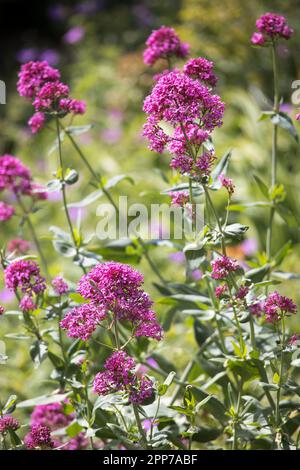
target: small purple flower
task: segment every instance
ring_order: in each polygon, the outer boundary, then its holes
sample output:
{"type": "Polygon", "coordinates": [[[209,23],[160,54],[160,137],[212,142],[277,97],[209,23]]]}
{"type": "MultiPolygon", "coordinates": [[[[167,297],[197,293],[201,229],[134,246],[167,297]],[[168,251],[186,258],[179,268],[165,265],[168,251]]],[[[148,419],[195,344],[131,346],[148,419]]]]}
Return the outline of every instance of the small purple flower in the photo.
{"type": "Polygon", "coordinates": [[[57,277],[53,279],[52,284],[53,287],[55,292],[59,295],[62,295],[69,291],[69,287],[68,285],[61,276],[57,276],[57,277]]]}
{"type": "Polygon", "coordinates": [[[1,417],[0,418],[0,434],[3,434],[10,430],[16,431],[20,426],[19,421],[15,418],[9,415],[5,415],[1,417]]]}
{"type": "Polygon", "coordinates": [[[24,439],[24,442],[27,448],[32,450],[37,448],[46,449],[53,448],[54,444],[51,438],[51,432],[48,426],[38,425],[32,425],[30,433],[27,434],[24,439]]]}
{"type": "Polygon", "coordinates": [[[31,296],[34,294],[39,294],[43,292],[46,288],[45,279],[41,276],[39,267],[35,261],[29,260],[18,260],[13,262],[7,266],[4,272],[5,282],[6,287],[14,291],[19,289],[25,294],[31,296]]]}
{"type": "Polygon", "coordinates": [[[297,311],[297,307],[293,300],[287,297],[280,295],[277,291],[273,291],[275,292],[269,294],[269,295],[264,303],[264,310],[266,314],[266,320],[272,323],[280,320],[281,317],[287,314],[295,314],[297,311]]]}
{"type": "Polygon", "coordinates": [[[179,192],[170,192],[169,195],[172,199],[171,204],[173,206],[185,207],[184,206],[189,200],[189,193],[186,191],[181,191],[183,192],[177,191],[179,192]]]}
{"type": "Polygon", "coordinates": [[[262,46],[272,44],[279,39],[283,39],[287,40],[290,39],[294,32],[292,28],[288,26],[287,21],[285,17],[274,13],[266,13],[256,20],[256,25],[258,32],[253,33],[251,40],[252,44],[262,46]]]}
{"type": "Polygon", "coordinates": [[[183,70],[185,74],[193,77],[198,79],[203,82],[203,83],[212,87],[215,87],[217,82],[218,78],[213,72],[214,63],[213,62],[201,57],[194,59],[190,59],[185,65],[183,70]]]}
{"type": "Polygon", "coordinates": [[[0,222],[4,222],[10,220],[15,213],[15,211],[14,207],[5,203],[1,201],[0,202],[0,222]]]}
{"type": "Polygon", "coordinates": [[[226,295],[228,289],[227,285],[224,284],[224,285],[217,286],[215,290],[215,294],[218,299],[220,299],[226,295]]]}
{"type": "Polygon", "coordinates": [[[171,56],[179,57],[183,58],[187,56],[189,52],[189,45],[181,42],[178,36],[173,28],[163,26],[157,30],[154,30],[149,37],[146,42],[147,47],[144,52],[144,63],[149,66],[152,66],[159,59],[165,59],[173,57],[171,56]]]}
{"type": "Polygon", "coordinates": [[[234,193],[235,187],[235,186],[232,179],[227,177],[223,174],[221,174],[218,178],[221,183],[221,184],[227,191],[230,197],[234,193]]]}
{"type": "Polygon", "coordinates": [[[37,306],[32,299],[32,297],[28,295],[25,295],[21,300],[19,304],[20,309],[23,311],[28,312],[33,311],[37,309],[37,306]]]}
{"type": "Polygon", "coordinates": [[[230,258],[224,255],[222,255],[222,256],[216,259],[211,263],[212,269],[212,278],[217,279],[226,279],[228,276],[230,272],[232,272],[236,271],[239,267],[237,261],[230,258]]]}
{"type": "Polygon", "coordinates": [[[98,324],[105,318],[106,314],[100,306],[99,307],[92,302],[87,304],[83,304],[78,307],[74,307],[71,311],[67,313],[63,320],[60,323],[61,328],[66,329],[69,337],[80,338],[84,341],[88,340],[92,334],[96,329],[98,324]]]}
{"type": "Polygon", "coordinates": [[[84,38],[85,34],[85,30],[83,27],[79,26],[75,26],[68,30],[63,37],[63,41],[68,44],[74,44],[80,41],[84,38]]]}

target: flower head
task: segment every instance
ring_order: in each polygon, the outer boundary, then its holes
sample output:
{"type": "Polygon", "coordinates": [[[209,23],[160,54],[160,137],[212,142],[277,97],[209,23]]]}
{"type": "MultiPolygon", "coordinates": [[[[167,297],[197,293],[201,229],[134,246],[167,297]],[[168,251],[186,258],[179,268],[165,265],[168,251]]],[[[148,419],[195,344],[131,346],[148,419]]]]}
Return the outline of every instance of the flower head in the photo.
{"type": "Polygon", "coordinates": [[[215,294],[218,299],[220,299],[225,295],[226,295],[228,288],[226,284],[218,286],[217,286],[215,290],[215,294]]]}
{"type": "Polygon", "coordinates": [[[8,221],[14,215],[15,211],[14,207],[5,203],[1,201],[0,202],[0,222],[8,221]]]}
{"type": "Polygon", "coordinates": [[[39,405],[35,406],[33,413],[32,411],[30,422],[31,426],[39,426],[37,425],[47,426],[52,432],[60,428],[68,426],[75,416],[73,414],[65,415],[63,407],[61,403],[53,403],[45,405],[39,405]]]}
{"type": "Polygon", "coordinates": [[[174,206],[184,207],[185,205],[189,200],[189,193],[186,191],[178,191],[176,192],[170,192],[169,195],[172,199],[171,203],[173,207],[174,206]]]}
{"type": "Polygon", "coordinates": [[[8,265],[4,271],[6,287],[10,289],[15,291],[19,289],[24,293],[30,295],[42,293],[46,288],[45,280],[40,274],[40,269],[36,262],[29,260],[17,260],[8,265]]]}
{"type": "Polygon", "coordinates": [[[35,310],[37,307],[31,296],[27,295],[25,295],[21,300],[19,304],[19,306],[21,310],[27,312],[35,310]]]}
{"type": "Polygon", "coordinates": [[[144,376],[138,377],[135,371],[136,365],[134,359],[129,356],[123,351],[116,351],[107,359],[104,365],[105,370],[96,374],[94,381],[94,392],[100,395],[104,395],[118,391],[128,392],[129,396],[129,399],[132,403],[141,404],[153,394],[153,385],[150,379],[145,378],[144,376]]]}
{"type": "Polygon", "coordinates": [[[27,434],[24,439],[24,442],[28,450],[29,449],[41,448],[43,449],[52,448],[54,447],[54,443],[51,438],[51,432],[48,426],[44,426],[40,424],[38,425],[32,425],[30,433],[27,434]]]}
{"type": "Polygon", "coordinates": [[[171,56],[180,57],[186,57],[189,52],[189,45],[181,42],[178,36],[173,28],[163,26],[157,30],[154,30],[149,37],[146,42],[147,47],[144,52],[144,63],[149,66],[151,66],[159,59],[165,59],[173,57],[171,56]]]}
{"type": "Polygon", "coordinates": [[[19,79],[17,85],[17,89],[21,97],[29,98],[29,99],[33,98],[45,83],[50,82],[57,81],[60,77],[60,72],[52,67],[45,61],[36,62],[30,61],[22,66],[20,71],[18,75],[19,79]]]}
{"type": "Polygon", "coordinates": [[[251,40],[252,44],[262,46],[268,44],[270,44],[279,39],[290,39],[293,33],[294,32],[292,28],[288,26],[287,21],[285,17],[274,13],[266,13],[256,20],[256,26],[258,30],[258,33],[254,33],[251,40]]]}
{"type": "Polygon", "coordinates": [[[69,291],[69,287],[68,285],[61,276],[57,276],[57,277],[53,279],[52,284],[53,287],[55,292],[59,295],[62,295],[69,291]]]}
{"type": "Polygon", "coordinates": [[[40,131],[43,127],[45,123],[46,117],[44,112],[38,111],[29,119],[28,124],[30,127],[33,134],[34,134],[40,131]]]}
{"type": "Polygon", "coordinates": [[[212,269],[212,277],[215,279],[223,279],[227,278],[230,272],[232,272],[236,271],[239,267],[237,261],[230,258],[224,255],[221,255],[223,256],[217,258],[211,263],[212,269]]]}
{"type": "Polygon", "coordinates": [[[106,315],[105,311],[99,306],[93,302],[87,304],[83,304],[78,307],[74,307],[71,311],[67,313],[63,320],[60,323],[61,328],[66,329],[69,337],[80,338],[85,341],[89,339],[92,334],[96,329],[98,324],[104,319],[106,315]]]}
{"type": "Polygon", "coordinates": [[[19,421],[15,418],[9,415],[5,415],[1,417],[0,418],[0,434],[6,433],[7,431],[11,430],[15,431],[16,430],[20,427],[19,421]]]}
{"type": "Polygon", "coordinates": [[[17,158],[11,155],[5,154],[0,157],[0,191],[7,189],[17,194],[29,194],[31,187],[31,174],[29,169],[23,165],[21,161],[17,158]]]}
{"type": "Polygon", "coordinates": [[[193,77],[198,79],[208,86],[215,87],[217,82],[218,78],[213,72],[214,63],[213,62],[201,57],[197,58],[191,59],[186,63],[183,70],[185,74],[193,77]]]}
{"type": "MultiPolygon", "coordinates": [[[[84,298],[93,302],[100,312],[113,314],[117,320],[122,320],[132,322],[134,329],[138,328],[141,323],[147,323],[149,327],[154,327],[153,332],[158,329],[158,325],[154,313],[151,309],[153,303],[147,293],[141,288],[143,283],[143,275],[128,265],[115,262],[108,262],[97,265],[88,273],[81,278],[78,284],[78,291],[84,298]]],[[[156,331],[155,338],[158,336],[156,331]]]]}
{"type": "Polygon", "coordinates": [[[14,253],[17,255],[24,254],[28,251],[30,247],[30,243],[28,241],[21,239],[12,239],[8,244],[8,250],[10,253],[14,253]]]}
{"type": "Polygon", "coordinates": [[[234,193],[235,187],[235,186],[232,179],[227,177],[223,174],[221,174],[218,178],[221,183],[221,184],[228,192],[229,196],[230,196],[234,193]]]}
{"type": "Polygon", "coordinates": [[[266,314],[266,320],[269,322],[274,322],[279,321],[281,317],[287,314],[295,314],[297,311],[297,307],[293,300],[287,297],[281,295],[276,291],[271,292],[264,303],[264,310],[266,314]]]}

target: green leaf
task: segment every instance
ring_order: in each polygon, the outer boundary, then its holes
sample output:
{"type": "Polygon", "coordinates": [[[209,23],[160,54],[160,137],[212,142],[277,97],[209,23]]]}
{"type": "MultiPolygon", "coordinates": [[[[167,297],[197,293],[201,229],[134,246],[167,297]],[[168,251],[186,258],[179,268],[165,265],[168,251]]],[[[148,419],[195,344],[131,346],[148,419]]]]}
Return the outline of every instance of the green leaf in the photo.
{"type": "Polygon", "coordinates": [[[75,184],[78,181],[79,177],[78,172],[74,169],[69,169],[66,173],[64,180],[67,183],[65,184],[71,185],[75,184]]]}
{"type": "Polygon", "coordinates": [[[299,274],[287,272],[274,271],[271,273],[272,277],[274,277],[278,279],[285,280],[292,280],[290,279],[298,280],[300,279],[300,275],[299,274]]]}
{"type": "Polygon", "coordinates": [[[102,189],[97,189],[91,193],[79,202],[69,203],[68,206],[70,208],[82,208],[87,206],[91,204],[97,200],[101,197],[102,197],[104,193],[102,189]]]}
{"type": "Polygon", "coordinates": [[[299,140],[298,135],[295,127],[292,120],[286,113],[280,112],[271,117],[271,119],[272,123],[277,125],[283,129],[287,130],[292,136],[296,141],[298,144],[299,140]]]}
{"type": "Polygon", "coordinates": [[[118,184],[123,181],[127,181],[133,185],[134,183],[134,182],[133,178],[127,175],[123,174],[119,175],[117,175],[110,179],[110,181],[109,179],[105,185],[105,189],[109,189],[112,188],[118,184]]]}
{"type": "Polygon", "coordinates": [[[158,395],[161,396],[165,395],[170,386],[171,385],[176,374],[176,373],[177,372],[174,371],[170,372],[164,382],[158,386],[158,395]]]}
{"type": "Polygon", "coordinates": [[[61,394],[59,394],[45,395],[33,398],[33,399],[26,400],[21,402],[17,404],[17,408],[20,408],[33,407],[37,405],[42,405],[51,404],[57,402],[61,402],[65,400],[70,394],[70,392],[67,393],[61,394]]]}
{"type": "Polygon", "coordinates": [[[60,191],[62,187],[62,184],[60,180],[58,179],[54,179],[47,182],[45,189],[44,187],[44,193],[45,191],[48,193],[60,191]]]}
{"type": "Polygon", "coordinates": [[[193,433],[192,438],[193,441],[198,442],[204,443],[213,441],[219,437],[223,432],[223,428],[215,428],[197,427],[195,432],[193,433]]]}
{"type": "Polygon", "coordinates": [[[215,190],[220,189],[222,185],[220,181],[219,180],[219,176],[222,174],[226,174],[229,163],[231,156],[231,150],[227,151],[229,152],[226,152],[211,174],[211,176],[213,183],[209,186],[210,188],[215,190]]]}
{"type": "Polygon", "coordinates": [[[56,369],[63,369],[64,367],[64,361],[58,356],[50,351],[48,351],[48,356],[50,360],[56,369]]]}
{"type": "Polygon", "coordinates": [[[11,395],[8,399],[3,408],[2,411],[3,414],[12,414],[16,407],[17,398],[17,395],[11,395]]]}
{"type": "Polygon", "coordinates": [[[190,309],[186,309],[181,312],[184,315],[191,316],[195,316],[198,320],[205,321],[209,321],[213,319],[215,315],[215,312],[212,310],[208,310],[190,309]]]}
{"type": "Polygon", "coordinates": [[[66,428],[66,432],[69,437],[73,438],[77,436],[84,428],[75,420],[66,428]]]}
{"type": "Polygon", "coordinates": [[[265,264],[265,265],[258,268],[252,269],[248,271],[245,273],[245,277],[255,283],[258,282],[262,281],[262,280],[267,273],[268,273],[270,269],[270,265],[269,264],[265,264]]]}
{"type": "Polygon", "coordinates": [[[30,355],[34,363],[35,368],[39,367],[40,365],[47,356],[48,352],[48,346],[46,342],[39,340],[37,340],[31,345],[30,350],[30,355]]]}
{"type": "Polygon", "coordinates": [[[69,243],[62,240],[57,240],[57,239],[52,241],[54,247],[57,252],[63,256],[69,258],[74,257],[76,254],[76,249],[69,243]]]}
{"type": "Polygon", "coordinates": [[[66,132],[71,135],[74,136],[82,135],[83,134],[91,130],[94,126],[93,124],[88,124],[90,125],[80,126],[69,126],[66,128],[66,132]]]}
{"type": "Polygon", "coordinates": [[[78,293],[70,293],[69,296],[69,298],[75,302],[80,304],[85,303],[87,303],[87,300],[78,293]]]}
{"type": "MultiPolygon", "coordinates": [[[[189,183],[181,183],[179,184],[174,186],[170,188],[166,189],[161,192],[161,194],[165,195],[169,195],[170,192],[178,192],[189,191],[189,183]]],[[[202,187],[198,184],[194,184],[193,182],[192,187],[192,191],[194,196],[198,196],[204,193],[204,191],[202,187]]]]}
{"type": "Polygon", "coordinates": [[[269,199],[269,190],[267,185],[261,180],[259,176],[255,175],[253,175],[255,181],[259,188],[261,192],[266,198],[267,199],[269,199]]]}
{"type": "Polygon", "coordinates": [[[246,232],[249,228],[248,226],[243,225],[239,223],[236,223],[229,225],[223,230],[225,234],[226,235],[233,238],[241,239],[246,232]]]}
{"type": "Polygon", "coordinates": [[[271,207],[271,203],[270,202],[258,201],[259,202],[246,203],[240,204],[236,204],[228,206],[228,210],[230,211],[243,212],[248,209],[250,208],[254,208],[258,207],[263,208],[267,207],[271,207]]]}
{"type": "Polygon", "coordinates": [[[195,397],[198,401],[203,401],[206,397],[210,396],[210,400],[205,403],[203,407],[213,416],[221,423],[223,424],[227,422],[226,411],[226,410],[224,406],[221,401],[216,398],[216,397],[209,395],[200,388],[198,387],[192,387],[193,393],[195,397]]]}

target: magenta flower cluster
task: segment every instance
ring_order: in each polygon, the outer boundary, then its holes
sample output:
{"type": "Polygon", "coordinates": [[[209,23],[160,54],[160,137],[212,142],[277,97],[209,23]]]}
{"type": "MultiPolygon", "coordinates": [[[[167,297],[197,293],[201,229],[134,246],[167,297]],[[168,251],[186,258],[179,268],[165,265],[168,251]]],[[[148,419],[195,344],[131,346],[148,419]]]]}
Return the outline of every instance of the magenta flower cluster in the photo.
{"type": "Polygon", "coordinates": [[[221,174],[218,178],[223,188],[224,187],[228,192],[229,196],[232,196],[235,190],[235,186],[233,181],[231,178],[227,177],[223,174],[221,174]]]}
{"type": "Polygon", "coordinates": [[[16,194],[21,194],[30,195],[32,191],[31,176],[30,170],[22,164],[22,162],[17,158],[11,155],[5,154],[0,157],[0,191],[8,190],[16,194]]]}
{"type": "Polygon", "coordinates": [[[268,45],[273,43],[279,39],[290,39],[294,31],[287,23],[286,17],[273,13],[266,13],[259,18],[256,22],[256,26],[259,32],[254,32],[251,39],[252,44],[258,46],[263,46],[268,45]]]}
{"type": "MultiPolygon", "coordinates": [[[[62,403],[57,402],[45,405],[37,405],[32,412],[30,421],[31,427],[36,426],[43,426],[48,428],[52,432],[65,428],[74,420],[74,413],[66,414],[62,403]]],[[[84,433],[80,433],[73,438],[67,440],[65,433],[62,434],[58,433],[53,443],[53,447],[56,448],[62,446],[62,450],[84,450],[88,445],[88,440],[84,437],[84,433]]]]}
{"type": "Polygon", "coordinates": [[[186,191],[180,191],[182,192],[176,191],[178,192],[170,192],[169,195],[171,197],[172,201],[171,200],[171,205],[176,206],[183,207],[188,203],[189,199],[189,193],[186,191]]]}
{"type": "Polygon", "coordinates": [[[13,215],[14,215],[15,211],[14,207],[5,203],[1,201],[0,202],[0,222],[2,222],[10,220],[13,215]]]}
{"type": "Polygon", "coordinates": [[[18,260],[13,262],[6,267],[4,272],[5,280],[6,287],[14,291],[20,290],[23,294],[27,294],[30,298],[35,294],[39,294],[43,292],[46,288],[45,279],[41,276],[39,267],[37,263],[31,260],[18,260]]]}
{"type": "Polygon", "coordinates": [[[33,450],[38,448],[46,450],[54,447],[54,443],[51,437],[51,432],[49,427],[40,424],[36,424],[31,426],[30,432],[25,436],[24,440],[25,446],[26,444],[27,449],[33,450]]]}
{"type": "Polygon", "coordinates": [[[157,30],[154,30],[147,40],[146,45],[147,47],[144,52],[144,63],[149,66],[152,66],[157,60],[162,59],[170,59],[173,57],[179,57],[183,58],[187,56],[189,52],[189,45],[181,42],[177,34],[173,28],[163,26],[157,30]]]}
{"type": "Polygon", "coordinates": [[[207,58],[200,57],[199,58],[191,59],[185,64],[183,70],[186,75],[190,76],[199,80],[206,85],[211,87],[215,87],[218,80],[218,77],[213,73],[214,63],[206,59],[207,58]]]}
{"type": "Polygon", "coordinates": [[[32,61],[22,65],[17,86],[18,91],[21,96],[31,100],[36,113],[31,117],[28,123],[33,133],[40,131],[44,125],[48,114],[56,114],[63,116],[69,113],[74,115],[79,114],[85,114],[86,106],[84,102],[74,99],[69,96],[69,87],[60,81],[60,72],[49,65],[46,61],[38,62],[32,61]]]}
{"type": "Polygon", "coordinates": [[[52,285],[54,289],[54,290],[58,295],[62,295],[68,292],[69,288],[68,284],[66,282],[61,276],[58,276],[52,280],[52,285]]]}
{"type": "Polygon", "coordinates": [[[236,260],[234,260],[224,255],[221,256],[212,261],[211,265],[212,267],[212,278],[217,279],[226,279],[230,273],[235,271],[239,269],[239,265],[236,260]]]}
{"type": "Polygon", "coordinates": [[[28,241],[18,238],[16,239],[14,239],[9,242],[7,247],[9,252],[17,255],[24,254],[28,251],[30,247],[30,243],[28,241]]]}
{"type": "Polygon", "coordinates": [[[151,380],[143,376],[138,376],[135,372],[136,365],[134,359],[126,354],[125,352],[120,350],[113,353],[106,361],[104,365],[105,370],[96,374],[94,381],[94,392],[100,395],[104,395],[118,391],[128,391],[129,401],[136,404],[141,404],[145,402],[145,400],[151,397],[153,393],[153,384],[151,380]]]}
{"type": "Polygon", "coordinates": [[[143,129],[143,134],[149,141],[149,149],[161,153],[167,148],[173,157],[170,166],[182,174],[186,174],[195,179],[200,179],[210,174],[212,164],[215,158],[212,152],[201,152],[201,146],[207,140],[214,129],[221,126],[224,109],[224,104],[218,95],[212,93],[209,87],[215,86],[217,79],[213,72],[213,63],[203,58],[192,59],[184,66],[183,71],[178,70],[166,71],[159,75],[150,95],[144,100],[144,110],[148,116],[143,129]]]}
{"type": "Polygon", "coordinates": [[[143,277],[138,271],[127,265],[114,262],[107,262],[96,266],[87,274],[80,279],[77,290],[89,303],[76,307],[68,313],[61,323],[62,328],[67,329],[69,336],[81,338],[87,340],[95,330],[98,323],[102,321],[107,315],[112,314],[116,321],[123,320],[131,323],[134,331],[135,336],[144,336],[153,338],[159,340],[162,336],[162,330],[156,319],[155,313],[151,308],[153,303],[148,295],[141,287],[143,283],[143,277]]]}
{"type": "Polygon", "coordinates": [[[297,307],[293,300],[287,297],[281,295],[276,291],[269,294],[269,295],[264,303],[264,311],[266,315],[266,320],[272,323],[280,320],[284,315],[291,314],[295,314],[297,311],[297,307]]]}
{"type": "Polygon", "coordinates": [[[1,417],[0,418],[0,434],[3,434],[10,430],[14,430],[13,431],[17,430],[20,426],[19,421],[15,418],[9,415],[5,415],[1,417]]]}

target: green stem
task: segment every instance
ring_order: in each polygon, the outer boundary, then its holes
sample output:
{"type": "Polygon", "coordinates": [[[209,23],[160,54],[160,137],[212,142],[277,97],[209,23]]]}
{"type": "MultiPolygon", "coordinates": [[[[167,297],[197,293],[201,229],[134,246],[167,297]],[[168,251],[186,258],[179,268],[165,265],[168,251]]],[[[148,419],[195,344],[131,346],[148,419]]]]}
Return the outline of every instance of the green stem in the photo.
{"type": "Polygon", "coordinates": [[[281,330],[282,328],[281,337],[281,352],[280,356],[279,373],[279,378],[278,389],[276,399],[276,426],[279,427],[281,423],[280,406],[281,389],[283,381],[284,358],[285,338],[285,319],[284,314],[282,314],[281,321],[281,330]]]}
{"type": "Polygon", "coordinates": [[[68,137],[74,148],[77,152],[80,157],[90,173],[97,183],[99,183],[102,190],[105,195],[109,201],[113,206],[115,208],[117,216],[119,213],[119,209],[109,192],[110,191],[107,191],[103,184],[102,179],[100,174],[98,175],[92,167],[82,151],[73,137],[65,127],[61,124],[61,126],[64,131],[68,137]]]}
{"type": "Polygon", "coordinates": [[[21,209],[24,216],[24,218],[27,224],[29,229],[35,245],[39,254],[45,273],[49,279],[49,274],[48,269],[47,262],[42,250],[32,222],[30,218],[30,216],[20,197],[17,194],[17,199],[19,206],[21,209]]]}
{"type": "Polygon", "coordinates": [[[256,350],[256,345],[255,334],[254,323],[253,318],[251,312],[250,314],[250,338],[253,351],[254,350],[256,350]]]}
{"type": "Polygon", "coordinates": [[[225,341],[222,329],[222,326],[218,318],[219,313],[220,313],[218,304],[212,291],[212,289],[208,278],[206,276],[205,278],[206,282],[209,294],[209,295],[214,306],[215,314],[215,319],[220,339],[222,352],[225,353],[227,352],[225,341]]]}
{"type": "MultiPolygon", "coordinates": [[[[192,359],[187,365],[182,374],[180,378],[180,383],[185,382],[194,365],[194,359],[192,359]]],[[[170,406],[174,404],[180,392],[182,385],[180,384],[178,384],[175,389],[170,401],[170,406]]]]}
{"type": "MultiPolygon", "coordinates": [[[[271,189],[276,185],[277,177],[277,164],[278,142],[278,127],[277,123],[273,123],[272,140],[272,152],[271,175],[271,189]]],[[[278,115],[280,105],[279,96],[279,88],[278,69],[277,65],[275,44],[273,43],[271,50],[272,50],[273,77],[274,83],[274,112],[278,115]]],[[[271,259],[272,251],[272,245],[273,223],[275,211],[274,205],[271,206],[270,212],[267,233],[266,249],[268,261],[272,260],[271,259]]]]}
{"type": "Polygon", "coordinates": [[[138,409],[136,405],[134,404],[132,404],[135,417],[137,426],[141,437],[142,445],[143,448],[147,449],[148,445],[147,444],[147,440],[145,432],[141,422],[138,409]]]}
{"type": "Polygon", "coordinates": [[[162,283],[164,285],[168,284],[159,271],[157,267],[149,255],[147,247],[143,239],[139,236],[138,235],[138,240],[143,250],[143,254],[144,254],[147,261],[149,265],[153,271],[162,283]]]}
{"type": "Polygon", "coordinates": [[[215,208],[211,198],[209,194],[209,190],[207,189],[206,185],[202,184],[206,197],[206,199],[210,206],[214,215],[221,237],[221,240],[222,252],[225,257],[226,255],[226,249],[224,237],[224,233],[218,216],[215,208]]]}
{"type": "Polygon", "coordinates": [[[237,430],[238,426],[238,422],[239,418],[241,401],[243,385],[242,379],[241,379],[238,384],[238,394],[237,407],[236,407],[234,423],[233,428],[233,437],[232,450],[237,450],[238,448],[237,430]]]}

